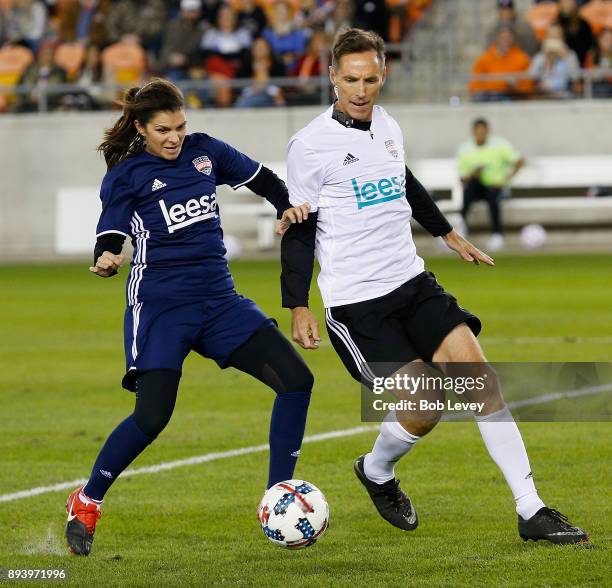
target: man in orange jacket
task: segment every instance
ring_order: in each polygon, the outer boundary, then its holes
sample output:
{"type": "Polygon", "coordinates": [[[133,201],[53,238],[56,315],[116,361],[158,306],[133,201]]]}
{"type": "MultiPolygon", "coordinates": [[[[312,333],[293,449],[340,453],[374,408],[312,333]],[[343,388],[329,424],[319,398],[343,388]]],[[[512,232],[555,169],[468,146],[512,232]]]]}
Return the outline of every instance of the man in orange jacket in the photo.
{"type": "MultiPolygon", "coordinates": [[[[530,62],[529,56],[516,45],[514,33],[511,27],[503,26],[498,30],[494,43],[476,60],[472,70],[472,74],[497,74],[501,76],[526,72],[529,68],[530,62]]],[[[487,101],[508,100],[528,94],[532,89],[532,81],[528,79],[510,80],[500,79],[486,80],[471,80],[469,87],[470,91],[475,101],[487,101]]]]}

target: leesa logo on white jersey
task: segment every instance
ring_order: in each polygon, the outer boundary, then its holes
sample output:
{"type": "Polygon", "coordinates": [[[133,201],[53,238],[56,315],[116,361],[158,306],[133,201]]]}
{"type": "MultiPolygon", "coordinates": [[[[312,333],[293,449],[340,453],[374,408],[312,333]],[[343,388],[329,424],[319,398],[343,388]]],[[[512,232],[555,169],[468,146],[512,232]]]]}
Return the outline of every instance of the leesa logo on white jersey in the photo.
{"type": "Polygon", "coordinates": [[[177,203],[172,205],[168,208],[164,200],[159,200],[159,204],[170,234],[177,230],[198,222],[217,217],[217,209],[216,194],[211,195],[204,195],[198,198],[192,198],[183,204],[177,203]]]}

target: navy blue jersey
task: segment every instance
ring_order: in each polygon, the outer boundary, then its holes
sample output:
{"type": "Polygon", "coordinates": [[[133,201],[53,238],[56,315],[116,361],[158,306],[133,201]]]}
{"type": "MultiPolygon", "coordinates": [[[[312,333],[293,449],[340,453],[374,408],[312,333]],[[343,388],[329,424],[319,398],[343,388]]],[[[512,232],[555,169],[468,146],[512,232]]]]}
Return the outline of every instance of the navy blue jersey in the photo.
{"type": "Polygon", "coordinates": [[[186,134],[179,158],[168,160],[143,152],[130,157],[113,168],[104,177],[101,189],[102,211],[97,228],[97,236],[109,233],[118,233],[131,237],[134,250],[131,272],[127,285],[127,301],[129,306],[144,301],[158,299],[199,300],[223,296],[234,291],[234,284],[227,265],[216,198],[216,186],[224,184],[237,188],[247,183],[259,173],[261,165],[225,143],[202,133],[186,134]]]}

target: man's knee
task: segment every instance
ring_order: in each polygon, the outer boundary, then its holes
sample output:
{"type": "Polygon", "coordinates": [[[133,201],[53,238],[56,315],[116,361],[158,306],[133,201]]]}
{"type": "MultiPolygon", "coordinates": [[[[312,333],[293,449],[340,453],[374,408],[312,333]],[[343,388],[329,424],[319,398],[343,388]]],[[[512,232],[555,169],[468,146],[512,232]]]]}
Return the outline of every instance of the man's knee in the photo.
{"type": "Polygon", "coordinates": [[[438,423],[442,415],[441,410],[434,415],[430,416],[430,415],[425,419],[420,419],[417,417],[401,421],[401,426],[414,436],[422,437],[429,433],[438,423]]]}

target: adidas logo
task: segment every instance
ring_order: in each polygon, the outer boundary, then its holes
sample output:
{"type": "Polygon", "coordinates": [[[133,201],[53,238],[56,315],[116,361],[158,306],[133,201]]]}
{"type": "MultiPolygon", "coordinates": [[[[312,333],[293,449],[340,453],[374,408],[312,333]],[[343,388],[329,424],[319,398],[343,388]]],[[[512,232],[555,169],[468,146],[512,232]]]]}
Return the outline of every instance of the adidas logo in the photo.
{"type": "Polygon", "coordinates": [[[152,191],[156,191],[162,188],[167,186],[167,184],[163,182],[156,178],[153,183],[152,186],[152,191]]]}
{"type": "Polygon", "coordinates": [[[113,476],[111,472],[104,470],[101,469],[99,470],[102,475],[110,479],[113,479],[113,476]]]}
{"type": "Polygon", "coordinates": [[[294,457],[299,457],[301,452],[301,449],[299,449],[291,453],[291,456],[294,457]]]}
{"type": "Polygon", "coordinates": [[[528,472],[530,473],[526,476],[525,477],[524,479],[529,479],[533,477],[532,474],[532,472],[528,472]]]}
{"type": "Polygon", "coordinates": [[[359,159],[350,153],[348,153],[343,162],[344,167],[345,166],[356,162],[360,160],[359,159]]]}

